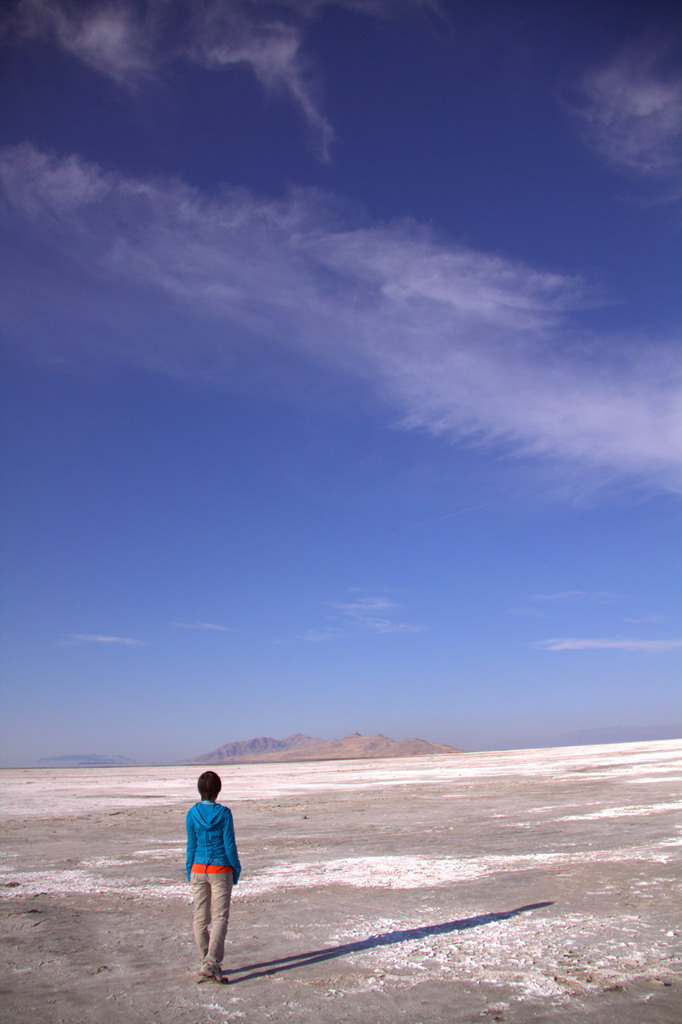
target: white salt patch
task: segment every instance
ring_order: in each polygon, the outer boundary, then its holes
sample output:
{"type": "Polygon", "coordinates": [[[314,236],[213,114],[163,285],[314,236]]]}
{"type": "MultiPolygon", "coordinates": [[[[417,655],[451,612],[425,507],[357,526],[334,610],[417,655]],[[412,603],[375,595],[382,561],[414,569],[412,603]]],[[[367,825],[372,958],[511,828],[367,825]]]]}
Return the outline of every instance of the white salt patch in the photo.
{"type": "Polygon", "coordinates": [[[493,856],[466,859],[448,858],[429,858],[425,856],[401,856],[367,857],[283,864],[240,882],[239,889],[244,895],[254,896],[284,888],[305,888],[338,885],[348,885],[358,888],[416,889],[473,879],[492,873],[521,871],[540,866],[557,866],[588,863],[607,863],[644,860],[650,862],[665,863],[670,859],[649,846],[609,851],[563,852],[509,856],[493,856]]]}
{"type": "MultiPolygon", "coordinates": [[[[638,777],[626,780],[631,784],[641,784],[664,783],[670,782],[675,783],[682,783],[682,775],[670,776],[662,776],[664,777],[659,776],[649,777],[638,777]]],[[[651,773],[660,771],[661,772],[668,770],[666,766],[659,769],[650,769],[651,773]]]]}
{"type": "Polygon", "coordinates": [[[101,857],[99,858],[86,859],[81,862],[84,868],[96,869],[116,867],[124,867],[129,868],[132,862],[132,859],[118,859],[101,857]]]}
{"type": "Polygon", "coordinates": [[[175,845],[162,850],[139,850],[127,855],[123,859],[102,857],[82,860],[81,864],[85,867],[96,869],[100,868],[123,867],[128,868],[137,861],[164,860],[180,856],[184,862],[185,845],[181,846],[174,841],[175,845]]]}
{"type": "MultiPolygon", "coordinates": [[[[377,856],[278,864],[252,877],[244,877],[235,893],[239,896],[252,897],[279,890],[345,886],[358,888],[401,889],[408,890],[440,886],[489,874],[522,871],[541,866],[549,867],[588,863],[635,861],[666,863],[671,859],[658,848],[640,846],[610,851],[560,852],[472,858],[430,858],[426,856],[377,856]]],[[[131,896],[188,897],[188,885],[173,878],[134,879],[126,872],[114,876],[98,873],[111,868],[130,868],[132,862],[116,858],[94,858],[83,862],[81,869],[20,872],[7,870],[0,874],[0,884],[11,881],[21,883],[8,891],[8,895],[43,892],[55,894],[92,893],[126,894],[131,896]]],[[[661,842],[659,846],[680,844],[674,840],[661,842]]]]}
{"type": "Polygon", "coordinates": [[[682,809],[682,802],[679,801],[674,803],[667,803],[653,804],[642,806],[630,806],[606,808],[590,813],[565,816],[557,819],[561,821],[584,820],[591,819],[610,818],[634,816],[644,816],[659,812],[682,809]]]}
{"type": "Polygon", "coordinates": [[[159,860],[168,858],[174,854],[180,854],[184,855],[185,851],[185,846],[176,845],[163,850],[138,850],[133,853],[132,856],[139,859],[147,860],[154,859],[159,860]]]}
{"type": "Polygon", "coordinates": [[[592,806],[601,806],[600,801],[581,801],[580,804],[569,804],[561,806],[555,805],[540,806],[527,809],[529,814],[536,814],[546,812],[554,812],[565,809],[568,806],[578,806],[582,808],[592,806]]]}
{"type": "Polygon", "coordinates": [[[93,894],[120,894],[135,897],[188,897],[188,887],[187,883],[179,884],[172,879],[156,878],[152,881],[138,881],[123,877],[108,878],[77,869],[72,870],[16,872],[0,876],[0,886],[8,881],[19,882],[18,887],[8,890],[8,895],[16,896],[35,895],[44,893],[52,895],[93,894]]]}

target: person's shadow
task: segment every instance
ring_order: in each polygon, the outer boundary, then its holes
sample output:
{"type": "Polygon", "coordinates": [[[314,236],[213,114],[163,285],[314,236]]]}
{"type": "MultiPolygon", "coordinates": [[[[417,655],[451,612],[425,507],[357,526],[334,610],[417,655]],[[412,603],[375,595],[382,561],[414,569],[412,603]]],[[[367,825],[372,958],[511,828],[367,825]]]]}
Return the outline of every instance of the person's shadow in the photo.
{"type": "Polygon", "coordinates": [[[440,924],[405,930],[398,930],[375,935],[364,939],[340,945],[294,955],[270,961],[252,964],[230,970],[229,983],[233,984],[286,971],[332,959],[352,953],[369,950],[377,947],[448,934],[496,922],[507,920],[526,912],[552,906],[554,901],[547,901],[523,906],[510,911],[487,914],[440,924]],[[240,977],[234,977],[234,973],[240,973],[240,977]]]}

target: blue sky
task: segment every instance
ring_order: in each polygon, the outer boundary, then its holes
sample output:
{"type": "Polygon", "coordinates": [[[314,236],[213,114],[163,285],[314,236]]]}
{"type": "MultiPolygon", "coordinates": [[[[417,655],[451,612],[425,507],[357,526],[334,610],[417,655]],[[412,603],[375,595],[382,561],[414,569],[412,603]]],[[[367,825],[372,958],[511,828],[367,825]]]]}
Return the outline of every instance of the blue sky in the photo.
{"type": "Polygon", "coordinates": [[[412,734],[470,749],[555,744],[586,728],[667,726],[682,721],[680,624],[682,103],[682,10],[677,2],[451,2],[432,0],[152,0],[78,3],[73,0],[19,0],[4,5],[0,180],[3,216],[3,764],[95,750],[146,759],[180,759],[252,735],[412,734]]]}

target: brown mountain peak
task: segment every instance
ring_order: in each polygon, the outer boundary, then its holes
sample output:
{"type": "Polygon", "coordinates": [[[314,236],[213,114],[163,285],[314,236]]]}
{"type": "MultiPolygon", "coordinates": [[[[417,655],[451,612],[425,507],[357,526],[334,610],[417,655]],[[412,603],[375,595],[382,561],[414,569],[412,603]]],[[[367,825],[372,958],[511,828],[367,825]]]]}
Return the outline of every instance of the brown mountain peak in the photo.
{"type": "Polygon", "coordinates": [[[415,738],[396,741],[380,733],[368,738],[355,732],[340,740],[326,740],[313,738],[300,733],[295,733],[283,740],[266,737],[228,743],[192,760],[196,763],[209,764],[244,762],[296,761],[399,757],[433,754],[459,753],[463,751],[446,745],[415,738]]]}

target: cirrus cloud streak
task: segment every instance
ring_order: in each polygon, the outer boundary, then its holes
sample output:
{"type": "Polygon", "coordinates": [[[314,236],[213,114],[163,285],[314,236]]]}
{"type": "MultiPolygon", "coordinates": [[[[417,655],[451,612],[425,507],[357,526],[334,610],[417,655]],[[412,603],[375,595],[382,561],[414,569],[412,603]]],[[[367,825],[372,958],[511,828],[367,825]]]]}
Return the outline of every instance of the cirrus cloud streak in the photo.
{"type": "Polygon", "coordinates": [[[233,632],[234,630],[229,627],[219,624],[204,622],[197,622],[195,623],[175,623],[172,625],[176,628],[199,630],[218,632],[233,632]]]}
{"type": "Polygon", "coordinates": [[[58,295],[66,316],[56,332],[47,288],[42,315],[39,288],[34,283],[30,299],[7,267],[7,315],[37,347],[53,336],[61,359],[123,361],[162,373],[217,380],[223,365],[286,354],[357,380],[374,391],[392,421],[407,429],[422,429],[457,443],[482,444],[547,463],[571,464],[601,483],[620,477],[682,491],[682,383],[678,338],[600,336],[579,325],[594,296],[586,282],[437,239],[412,221],[357,228],[315,192],[297,192],[281,202],[260,199],[241,189],[206,196],[176,181],[137,180],[111,173],[73,157],[60,159],[23,144],[0,152],[0,175],[16,245],[41,269],[52,266],[55,276],[69,265],[93,293],[92,306],[126,305],[128,323],[109,315],[106,328],[84,336],[78,300],[58,295]],[[140,294],[166,311],[169,300],[197,322],[190,342],[178,332],[158,333],[133,317],[140,294]]]}
{"type": "Polygon", "coordinates": [[[146,642],[131,638],[107,635],[95,634],[67,634],[60,645],[65,646],[76,644],[91,644],[107,646],[126,646],[130,647],[149,646],[146,642]]]}
{"type": "Polygon", "coordinates": [[[536,643],[537,648],[550,651],[617,650],[638,653],[663,653],[682,649],[682,639],[659,640],[616,639],[594,638],[555,638],[536,643]]]}
{"type": "Polygon", "coordinates": [[[322,111],[317,76],[304,51],[306,29],[325,7],[343,7],[357,14],[377,18],[389,18],[412,8],[438,12],[438,0],[275,0],[265,3],[254,0],[176,0],[170,5],[166,0],[119,0],[115,3],[98,0],[13,0],[0,24],[5,33],[20,39],[46,39],[103,76],[131,89],[151,80],[161,81],[165,69],[173,62],[185,60],[216,73],[240,65],[249,68],[266,92],[286,95],[301,112],[314,137],[321,160],[328,160],[333,131],[322,111]]]}

